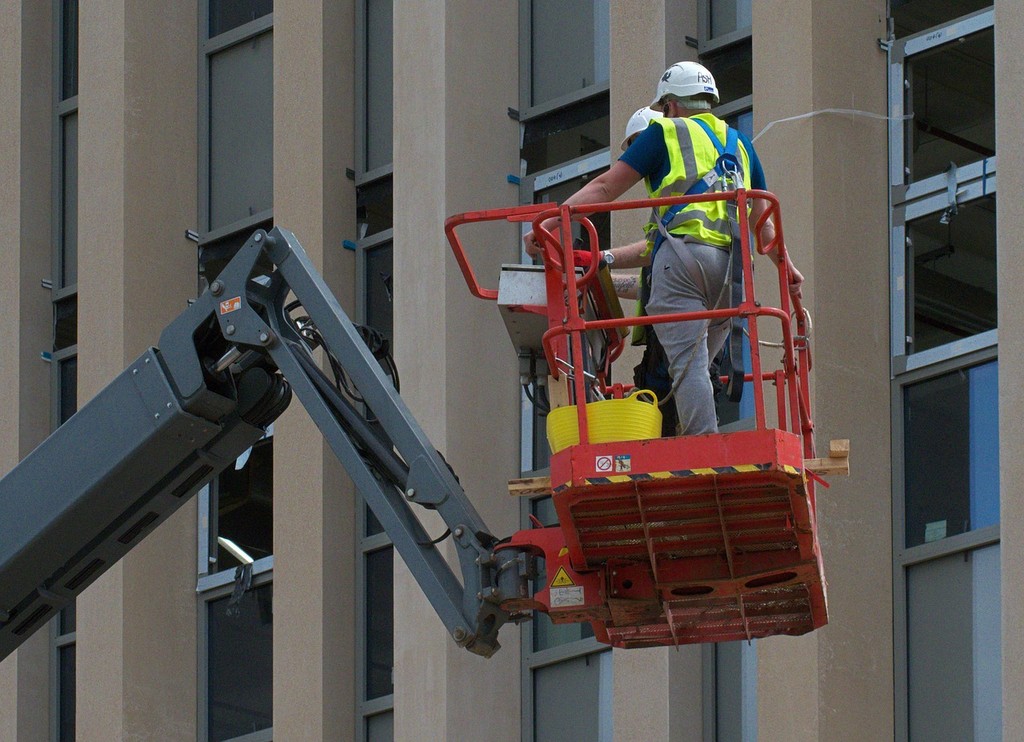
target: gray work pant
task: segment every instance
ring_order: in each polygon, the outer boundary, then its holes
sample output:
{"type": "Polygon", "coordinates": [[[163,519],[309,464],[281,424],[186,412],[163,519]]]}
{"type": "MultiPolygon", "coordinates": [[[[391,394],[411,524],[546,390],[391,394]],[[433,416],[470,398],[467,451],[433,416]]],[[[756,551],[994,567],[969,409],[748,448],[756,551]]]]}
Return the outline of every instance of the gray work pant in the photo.
{"type": "MultiPolygon", "coordinates": [[[[672,379],[681,435],[691,435],[717,432],[717,418],[708,366],[725,343],[730,329],[729,318],[712,321],[697,320],[652,325],[665,350],[672,379]]],[[[730,291],[728,286],[730,254],[727,250],[684,238],[671,237],[663,243],[656,254],[652,268],[652,294],[646,309],[649,315],[689,312],[726,308],[730,305],[730,291]]]]}

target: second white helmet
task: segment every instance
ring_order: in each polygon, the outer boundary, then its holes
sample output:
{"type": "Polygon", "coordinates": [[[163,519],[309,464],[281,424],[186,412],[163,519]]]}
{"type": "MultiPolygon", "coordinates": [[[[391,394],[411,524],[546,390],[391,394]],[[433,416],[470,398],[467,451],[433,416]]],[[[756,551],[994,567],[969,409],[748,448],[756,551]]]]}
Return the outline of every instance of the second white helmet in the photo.
{"type": "Polygon", "coordinates": [[[623,151],[627,149],[630,138],[646,129],[652,119],[662,117],[661,113],[649,107],[643,107],[632,114],[626,126],[624,135],[620,146],[623,151]]]}
{"type": "Polygon", "coordinates": [[[696,62],[685,61],[675,63],[665,71],[658,84],[656,94],[651,106],[658,108],[666,95],[672,95],[683,99],[702,94],[708,94],[712,96],[715,104],[719,102],[718,90],[713,76],[708,69],[696,62]]]}

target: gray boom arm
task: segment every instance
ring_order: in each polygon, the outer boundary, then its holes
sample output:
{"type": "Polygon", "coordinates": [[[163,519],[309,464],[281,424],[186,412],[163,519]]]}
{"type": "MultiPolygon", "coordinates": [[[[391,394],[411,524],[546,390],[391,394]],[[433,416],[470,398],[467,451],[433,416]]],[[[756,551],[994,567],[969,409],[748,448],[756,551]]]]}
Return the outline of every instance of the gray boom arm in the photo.
{"type": "Polygon", "coordinates": [[[262,436],[267,426],[287,407],[293,389],[391,539],[454,640],[474,653],[489,656],[498,649],[497,632],[506,621],[522,619],[500,608],[501,602],[526,596],[531,557],[512,549],[492,550],[499,541],[490,535],[449,467],[433,447],[294,236],[285,229],[254,233],[206,292],[162,333],[159,347],[147,351],[0,481],[0,659],[5,657],[262,436]],[[461,583],[411,510],[410,502],[437,511],[451,531],[462,577],[461,583]],[[344,370],[363,402],[352,402],[315,362],[312,353],[317,342],[344,370]],[[294,296],[318,331],[316,343],[292,320],[286,304],[294,296]]]}

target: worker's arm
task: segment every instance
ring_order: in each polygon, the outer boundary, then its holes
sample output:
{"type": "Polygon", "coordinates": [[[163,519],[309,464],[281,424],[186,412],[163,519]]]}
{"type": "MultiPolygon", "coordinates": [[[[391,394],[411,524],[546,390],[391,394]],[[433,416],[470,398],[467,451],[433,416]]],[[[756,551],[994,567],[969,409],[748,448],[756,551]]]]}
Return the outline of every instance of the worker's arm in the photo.
{"type": "MultiPolygon", "coordinates": [[[[798,298],[802,297],[802,285],[804,278],[800,271],[796,268],[784,246],[779,246],[769,254],[772,260],[778,265],[781,259],[782,253],[785,251],[787,260],[790,280],[789,289],[792,296],[798,298]]],[[[762,199],[755,199],[750,210],[749,221],[750,228],[754,230],[758,221],[768,209],[768,202],[762,199]]],[[[777,236],[773,219],[767,219],[762,227],[758,236],[760,245],[769,244],[777,236]]]]}
{"type": "MultiPolygon", "coordinates": [[[[619,159],[607,171],[588,183],[562,203],[565,205],[575,205],[612,202],[641,180],[642,175],[619,159]]],[[[532,230],[523,237],[525,251],[534,258],[542,252],[540,245],[532,230]]],[[[544,221],[542,225],[544,229],[550,231],[558,225],[560,218],[554,217],[544,221]]]]}

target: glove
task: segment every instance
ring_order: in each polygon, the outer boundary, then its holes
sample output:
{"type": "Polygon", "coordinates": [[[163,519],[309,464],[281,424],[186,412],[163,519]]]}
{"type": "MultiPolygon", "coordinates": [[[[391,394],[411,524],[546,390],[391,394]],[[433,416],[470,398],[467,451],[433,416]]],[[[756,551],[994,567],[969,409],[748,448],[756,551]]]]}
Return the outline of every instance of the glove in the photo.
{"type": "Polygon", "coordinates": [[[573,253],[574,266],[578,267],[589,268],[592,264],[593,254],[588,250],[574,250],[573,253]]]}

